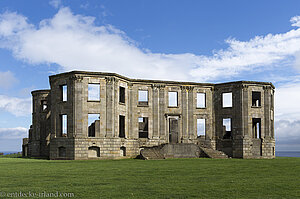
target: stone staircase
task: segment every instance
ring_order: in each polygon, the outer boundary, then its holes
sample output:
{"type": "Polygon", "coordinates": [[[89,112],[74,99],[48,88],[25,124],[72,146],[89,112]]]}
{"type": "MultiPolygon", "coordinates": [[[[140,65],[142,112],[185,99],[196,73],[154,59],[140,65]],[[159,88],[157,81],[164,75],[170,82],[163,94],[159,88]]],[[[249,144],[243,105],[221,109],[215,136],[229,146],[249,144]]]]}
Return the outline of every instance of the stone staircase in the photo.
{"type": "Polygon", "coordinates": [[[161,150],[161,146],[157,146],[153,147],[148,147],[141,150],[140,154],[142,159],[148,160],[153,159],[165,159],[164,155],[160,152],[161,150]]]}
{"type": "Polygon", "coordinates": [[[147,147],[146,147],[140,151],[140,158],[147,160],[157,159],[176,158],[194,158],[205,157],[217,159],[225,159],[229,157],[224,153],[220,151],[216,150],[213,149],[209,147],[205,147],[194,144],[185,144],[179,143],[181,144],[164,144],[159,146],[147,147]]]}
{"type": "Polygon", "coordinates": [[[216,150],[210,148],[200,147],[200,148],[207,157],[217,159],[225,159],[229,157],[224,153],[224,152],[216,150]]]}

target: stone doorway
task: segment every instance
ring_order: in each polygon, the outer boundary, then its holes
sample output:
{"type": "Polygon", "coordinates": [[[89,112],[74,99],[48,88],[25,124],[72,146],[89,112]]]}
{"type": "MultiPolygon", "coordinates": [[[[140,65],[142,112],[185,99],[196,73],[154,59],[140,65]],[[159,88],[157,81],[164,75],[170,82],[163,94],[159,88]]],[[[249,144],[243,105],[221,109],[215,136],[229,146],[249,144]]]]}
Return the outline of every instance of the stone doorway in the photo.
{"type": "Polygon", "coordinates": [[[169,143],[173,144],[178,143],[178,118],[169,118],[169,143]]]}
{"type": "Polygon", "coordinates": [[[88,148],[88,157],[91,158],[95,158],[100,157],[100,147],[94,146],[92,146],[88,148]]]}

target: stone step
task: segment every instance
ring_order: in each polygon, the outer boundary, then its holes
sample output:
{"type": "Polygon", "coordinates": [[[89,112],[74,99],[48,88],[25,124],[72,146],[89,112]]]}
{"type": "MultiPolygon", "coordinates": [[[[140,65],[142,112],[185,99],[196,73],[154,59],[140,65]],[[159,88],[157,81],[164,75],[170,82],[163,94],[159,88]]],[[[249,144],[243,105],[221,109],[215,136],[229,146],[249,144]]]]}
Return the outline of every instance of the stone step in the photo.
{"type": "Polygon", "coordinates": [[[210,158],[214,158],[225,159],[229,157],[224,153],[224,152],[216,150],[209,148],[200,147],[203,152],[210,158]]]}
{"type": "Polygon", "coordinates": [[[146,148],[142,149],[140,153],[142,158],[147,160],[152,159],[164,159],[163,153],[162,155],[160,152],[160,148],[158,147],[153,147],[151,148],[146,148]]]}

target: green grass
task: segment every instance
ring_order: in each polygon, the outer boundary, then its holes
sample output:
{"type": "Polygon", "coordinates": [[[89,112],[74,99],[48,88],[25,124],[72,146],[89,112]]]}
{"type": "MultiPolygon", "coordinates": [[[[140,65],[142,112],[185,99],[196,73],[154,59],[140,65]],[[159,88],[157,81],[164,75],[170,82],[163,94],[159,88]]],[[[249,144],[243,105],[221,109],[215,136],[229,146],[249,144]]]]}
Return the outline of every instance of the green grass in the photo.
{"type": "Polygon", "coordinates": [[[300,158],[278,158],[271,160],[213,159],[190,159],[142,160],[129,159],[121,160],[99,160],[77,161],[55,161],[36,159],[8,158],[0,158],[0,193],[3,192],[9,193],[14,192],[57,192],[74,193],[75,198],[193,198],[300,198],[300,158]]]}

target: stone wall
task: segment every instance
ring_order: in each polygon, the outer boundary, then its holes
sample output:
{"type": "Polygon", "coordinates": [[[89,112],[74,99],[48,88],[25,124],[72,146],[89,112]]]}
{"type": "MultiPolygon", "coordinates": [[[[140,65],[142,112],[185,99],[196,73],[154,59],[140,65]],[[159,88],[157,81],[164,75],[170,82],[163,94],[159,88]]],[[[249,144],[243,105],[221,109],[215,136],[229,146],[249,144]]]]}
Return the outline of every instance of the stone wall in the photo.
{"type": "Polygon", "coordinates": [[[231,157],[242,158],[273,158],[275,149],[274,132],[274,104],[273,100],[274,88],[272,84],[260,82],[235,82],[220,84],[213,84],[186,82],[143,80],[130,79],[116,74],[73,71],[66,73],[50,76],[50,90],[38,91],[33,91],[33,101],[34,105],[32,134],[29,138],[29,153],[33,156],[43,156],[52,159],[80,159],[137,157],[141,148],[146,147],[156,146],[170,142],[170,134],[177,133],[171,142],[179,143],[204,143],[214,149],[223,151],[231,157]],[[99,114],[100,118],[95,124],[95,138],[88,135],[88,114],[99,114]],[[148,118],[148,138],[139,138],[139,118],[148,118]],[[99,85],[99,100],[89,100],[89,84],[99,85]],[[260,138],[253,138],[253,118],[261,118],[261,127],[260,138]],[[222,107],[222,94],[232,92],[232,107],[222,107]],[[257,107],[252,107],[252,91],[261,92],[261,105],[257,107]],[[205,135],[197,136],[197,119],[205,119],[205,135]],[[227,133],[223,125],[223,118],[231,118],[231,133],[229,137],[223,136],[227,133]],[[177,106],[169,106],[169,92],[177,92],[177,106]],[[205,107],[197,107],[197,93],[205,93],[205,107]],[[124,138],[119,137],[120,129],[120,116],[125,117],[125,133],[124,138]],[[139,91],[147,91],[148,102],[139,103],[139,91]],[[63,136],[62,121],[63,114],[67,116],[67,134],[63,136]],[[120,87],[125,88],[125,101],[120,101],[120,87]],[[67,100],[63,101],[62,89],[64,85],[67,89],[67,100]],[[47,109],[41,111],[42,101],[47,101],[47,109]],[[171,131],[171,125],[177,125],[172,127],[175,132],[171,131]],[[174,120],[178,121],[173,124],[174,120]]]}

